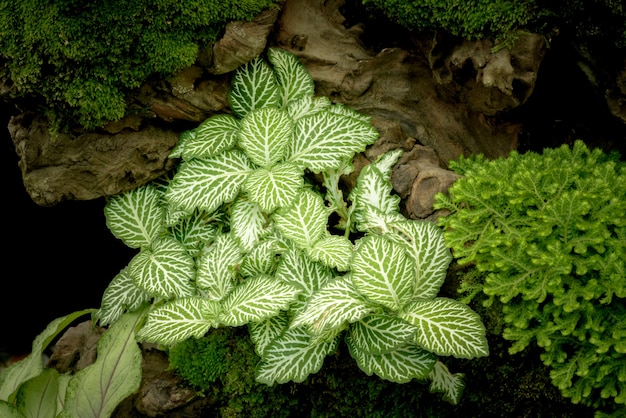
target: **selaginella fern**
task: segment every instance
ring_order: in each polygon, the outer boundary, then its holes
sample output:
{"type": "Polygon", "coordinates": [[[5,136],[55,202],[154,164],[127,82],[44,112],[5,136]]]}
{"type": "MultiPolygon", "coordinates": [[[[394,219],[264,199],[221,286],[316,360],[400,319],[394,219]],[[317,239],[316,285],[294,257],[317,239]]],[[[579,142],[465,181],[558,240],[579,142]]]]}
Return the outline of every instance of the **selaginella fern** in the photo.
{"type": "Polygon", "coordinates": [[[399,212],[399,198],[391,193],[390,172],[402,151],[390,151],[362,170],[347,203],[339,183],[340,177],[353,171],[351,160],[379,137],[369,118],[324,97],[315,97],[313,79],[293,53],[270,47],[266,59],[259,57],[242,66],[233,76],[229,98],[232,113],[212,116],[195,129],[185,132],[170,157],[182,160],[174,174],[109,200],[105,209],[107,224],[114,235],[139,252],[105,291],[98,317],[103,326],[145,303],[153,304],[137,337],[168,347],[186,339],[203,337],[211,328],[247,326],[260,358],[256,379],[269,385],[291,381],[300,382],[321,368],[324,358],[336,350],[343,336],[362,371],[399,383],[415,379],[431,379],[431,388],[455,404],[463,388],[462,376],[451,374],[436,356],[477,357],[489,354],[483,325],[478,315],[462,302],[437,296],[452,257],[439,228],[432,223],[405,219],[399,212]],[[329,226],[330,219],[337,219],[337,226],[329,226]],[[307,179],[324,179],[318,185],[307,179]]]}
{"type": "Polygon", "coordinates": [[[436,208],[451,210],[450,215],[440,218],[440,223],[445,229],[445,238],[461,264],[472,264],[484,275],[483,291],[488,296],[487,307],[497,297],[502,303],[505,323],[504,338],[515,341],[510,350],[514,354],[534,342],[545,350],[541,357],[544,363],[550,366],[552,382],[572,401],[610,410],[624,408],[626,395],[626,163],[597,149],[590,151],[582,141],[576,141],[571,148],[565,145],[557,149],[546,149],[542,154],[513,152],[508,158],[488,161],[481,157],[460,159],[450,166],[462,176],[449,190],[449,196],[437,195],[436,208]]]}

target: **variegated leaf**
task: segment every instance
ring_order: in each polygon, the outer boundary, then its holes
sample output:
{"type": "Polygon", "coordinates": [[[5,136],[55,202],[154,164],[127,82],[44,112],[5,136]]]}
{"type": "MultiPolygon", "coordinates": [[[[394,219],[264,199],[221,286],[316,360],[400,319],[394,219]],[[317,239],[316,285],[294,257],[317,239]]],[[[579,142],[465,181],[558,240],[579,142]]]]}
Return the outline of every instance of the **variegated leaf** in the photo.
{"type": "Polygon", "coordinates": [[[262,274],[273,275],[275,271],[277,263],[276,257],[277,253],[275,241],[270,238],[259,243],[246,254],[241,263],[240,272],[242,276],[247,277],[257,276],[262,274]]]}
{"type": "Polygon", "coordinates": [[[258,322],[252,322],[248,324],[251,339],[255,346],[255,352],[261,357],[263,357],[266,347],[275,339],[288,329],[289,317],[286,311],[282,311],[277,315],[270,317],[258,322]]]}
{"type": "Polygon", "coordinates": [[[231,232],[237,239],[239,244],[244,251],[250,251],[264,236],[270,232],[266,215],[257,204],[248,200],[240,195],[235,201],[231,208],[230,219],[230,224],[231,232]]]}
{"type": "Polygon", "coordinates": [[[281,207],[287,207],[293,202],[303,186],[303,172],[295,164],[289,163],[282,163],[269,168],[259,168],[250,174],[245,184],[245,189],[251,201],[258,204],[261,209],[266,213],[270,213],[281,207]]]}
{"type": "Polygon", "coordinates": [[[275,225],[286,238],[291,239],[300,248],[306,248],[311,247],[325,234],[328,216],[322,197],[310,190],[302,190],[290,207],[281,210],[274,215],[275,225]]]}
{"type": "Polygon", "coordinates": [[[244,325],[250,322],[257,322],[275,315],[280,311],[288,308],[291,303],[296,300],[300,290],[290,285],[278,280],[270,276],[263,275],[249,279],[234,289],[223,302],[223,314],[219,321],[228,326],[239,326],[244,325]]]}
{"type": "Polygon", "coordinates": [[[178,141],[172,151],[168,154],[168,158],[172,159],[175,158],[182,158],[183,153],[187,142],[193,140],[196,134],[196,129],[191,129],[181,133],[179,137],[178,141]]]}
{"type": "Polygon", "coordinates": [[[305,309],[297,313],[291,323],[290,328],[306,326],[312,334],[321,334],[329,330],[343,327],[345,324],[357,321],[377,310],[377,306],[366,299],[355,290],[349,277],[344,276],[329,280],[325,285],[311,296],[305,309]]]}
{"type": "Polygon", "coordinates": [[[183,243],[189,252],[194,256],[198,255],[199,251],[207,244],[213,241],[224,226],[223,214],[218,213],[208,214],[207,212],[199,210],[194,210],[190,215],[182,218],[177,224],[170,226],[169,231],[174,238],[183,243]]]}
{"type": "Polygon", "coordinates": [[[184,160],[189,160],[193,158],[207,158],[218,154],[233,147],[237,142],[240,126],[240,122],[234,116],[227,114],[218,114],[210,117],[200,124],[194,131],[194,135],[188,138],[185,142],[184,150],[182,156],[184,160]]]}
{"type": "Polygon", "coordinates": [[[155,309],[148,314],[146,322],[138,333],[138,339],[168,346],[192,337],[201,338],[210,328],[219,326],[217,321],[221,307],[218,302],[200,298],[190,297],[175,300],[155,309]]]}
{"type": "Polygon", "coordinates": [[[309,335],[304,328],[296,328],[288,330],[269,344],[265,349],[263,358],[257,368],[256,379],[259,383],[270,385],[277,383],[281,384],[290,381],[298,383],[303,381],[311,374],[317,373],[322,367],[325,357],[337,349],[338,340],[316,344],[311,344],[309,335]]]}
{"type": "Polygon", "coordinates": [[[446,277],[448,267],[452,259],[451,253],[444,240],[443,231],[432,222],[415,220],[405,220],[393,223],[394,230],[398,232],[398,236],[406,243],[409,255],[413,258],[416,271],[414,284],[413,297],[424,299],[430,299],[436,297],[446,277]]]}
{"type": "Polygon", "coordinates": [[[292,141],[294,130],[293,121],[286,111],[272,107],[266,107],[252,110],[241,120],[241,129],[239,135],[239,146],[243,149],[250,160],[255,164],[265,168],[269,168],[283,159],[287,148],[287,144],[292,141]]]}
{"type": "Polygon", "coordinates": [[[278,83],[281,94],[283,106],[284,106],[297,99],[306,96],[312,96],[315,92],[315,86],[313,78],[299,60],[297,56],[282,49],[276,48],[269,48],[267,54],[269,61],[274,66],[274,70],[278,83]]]}
{"type": "Polygon", "coordinates": [[[197,264],[196,286],[207,293],[207,297],[212,300],[220,301],[233,290],[236,271],[243,258],[243,251],[238,245],[234,237],[230,234],[220,234],[216,238],[212,245],[199,256],[197,264]]]}
{"type": "Polygon", "coordinates": [[[474,358],[488,355],[488,345],[485,335],[486,331],[480,317],[466,305],[456,300],[444,298],[437,298],[428,300],[422,300],[411,303],[402,312],[399,317],[414,325],[419,329],[416,335],[416,341],[425,349],[438,355],[446,356],[451,355],[458,358],[474,358]]]}
{"type": "Polygon", "coordinates": [[[414,268],[412,260],[407,256],[404,246],[377,235],[370,235],[358,240],[352,263],[352,280],[357,290],[371,300],[395,311],[400,309],[409,302],[412,296],[414,276],[414,268]]]}
{"type": "Polygon", "coordinates": [[[148,184],[132,190],[124,194],[111,197],[104,208],[107,226],[113,235],[124,242],[129,248],[140,248],[149,246],[153,240],[159,236],[164,229],[165,209],[161,203],[162,195],[155,186],[148,184]]]}
{"type": "Polygon", "coordinates": [[[307,168],[314,172],[320,172],[330,168],[337,168],[345,158],[352,158],[354,154],[365,150],[366,146],[372,144],[379,136],[378,131],[371,125],[352,118],[332,113],[327,111],[322,111],[295,121],[295,140],[291,142],[285,159],[303,168],[307,168]]]}
{"type": "Polygon", "coordinates": [[[149,294],[135,284],[129,273],[129,267],[127,266],[118,273],[108,285],[103,294],[100,308],[95,315],[99,322],[100,326],[106,326],[111,324],[118,320],[124,313],[136,311],[143,303],[150,301],[151,298],[149,294]]]}
{"type": "Polygon", "coordinates": [[[275,274],[276,279],[281,280],[302,290],[305,296],[311,296],[315,291],[319,289],[329,280],[333,277],[332,272],[329,267],[314,261],[299,250],[293,248],[282,254],[280,261],[275,274]]]}
{"type": "Polygon", "coordinates": [[[428,376],[428,379],[431,380],[430,388],[430,392],[443,394],[443,400],[444,400],[454,405],[457,405],[461,397],[465,385],[463,379],[464,375],[459,373],[454,374],[450,373],[447,367],[438,360],[428,376]]]}
{"type": "Polygon", "coordinates": [[[335,268],[339,271],[347,271],[350,266],[353,253],[353,244],[344,236],[325,234],[325,236],[316,242],[313,247],[307,249],[307,253],[314,261],[318,261],[328,266],[335,268]]]}
{"type": "Polygon", "coordinates": [[[333,104],[327,96],[304,96],[294,101],[290,102],[286,109],[288,113],[294,121],[303,117],[311,115],[327,109],[333,104]]]}
{"type": "Polygon", "coordinates": [[[366,124],[371,124],[371,117],[360,113],[357,111],[349,107],[342,103],[338,103],[329,108],[329,112],[340,115],[352,118],[366,124]]]}
{"type": "Polygon", "coordinates": [[[369,376],[374,374],[383,379],[398,383],[406,383],[414,379],[424,379],[433,368],[436,361],[435,357],[430,353],[411,344],[405,344],[391,351],[381,354],[369,354],[364,351],[359,350],[350,336],[346,336],[346,341],[351,355],[356,361],[360,369],[369,376]]]}
{"type": "Polygon", "coordinates": [[[405,344],[412,340],[417,330],[416,327],[402,320],[397,317],[383,314],[369,315],[358,321],[350,325],[349,335],[356,348],[367,354],[382,354],[394,350],[400,346],[405,344]]]}
{"type": "Polygon", "coordinates": [[[173,238],[166,236],[155,241],[152,247],[144,249],[132,259],[128,266],[130,274],[137,285],[151,295],[167,299],[175,297],[180,298],[193,295],[196,291],[192,283],[195,276],[195,267],[193,259],[186,250],[185,246],[173,238]]]}
{"type": "Polygon", "coordinates": [[[237,117],[242,118],[251,110],[264,107],[281,107],[281,97],[275,74],[269,64],[260,57],[256,57],[247,63],[239,67],[232,78],[231,83],[231,89],[228,96],[230,106],[232,111],[237,117]]]}
{"type": "Polygon", "coordinates": [[[205,159],[196,159],[183,163],[171,183],[165,196],[168,201],[185,210],[192,210],[198,208],[210,213],[214,211],[225,202],[230,202],[236,197],[248,176],[255,168],[244,154],[237,150],[230,150],[213,157],[205,159]]]}

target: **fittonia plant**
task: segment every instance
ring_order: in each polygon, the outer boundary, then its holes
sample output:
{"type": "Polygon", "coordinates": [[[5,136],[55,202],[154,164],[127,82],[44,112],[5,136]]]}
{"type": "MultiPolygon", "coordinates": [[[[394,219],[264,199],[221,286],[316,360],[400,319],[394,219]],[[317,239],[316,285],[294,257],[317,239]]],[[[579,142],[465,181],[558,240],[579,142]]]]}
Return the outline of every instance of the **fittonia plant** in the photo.
{"type": "Polygon", "coordinates": [[[97,318],[105,326],[145,304],[153,305],[136,337],[168,347],[189,338],[201,338],[213,328],[247,326],[260,358],[256,379],[269,385],[291,381],[299,382],[320,370],[325,357],[336,350],[342,337],[363,372],[400,383],[415,379],[431,379],[431,388],[453,403],[458,401],[463,384],[460,375],[452,375],[436,356],[471,358],[488,355],[484,327],[478,315],[461,302],[437,296],[451,258],[440,231],[433,223],[405,219],[399,212],[399,198],[391,193],[390,172],[402,151],[390,151],[362,170],[347,202],[339,186],[339,177],[352,171],[351,159],[379,137],[369,118],[324,97],[314,97],[314,80],[295,56],[285,50],[269,48],[266,60],[260,57],[241,67],[234,76],[229,97],[232,114],[212,115],[197,128],[184,133],[170,157],[182,161],[174,175],[110,199],[104,211],[111,233],[139,252],[115,278],[105,292],[97,318]],[[337,219],[337,225],[329,228],[329,219],[337,219]],[[321,185],[308,178],[324,179],[321,185]]]}

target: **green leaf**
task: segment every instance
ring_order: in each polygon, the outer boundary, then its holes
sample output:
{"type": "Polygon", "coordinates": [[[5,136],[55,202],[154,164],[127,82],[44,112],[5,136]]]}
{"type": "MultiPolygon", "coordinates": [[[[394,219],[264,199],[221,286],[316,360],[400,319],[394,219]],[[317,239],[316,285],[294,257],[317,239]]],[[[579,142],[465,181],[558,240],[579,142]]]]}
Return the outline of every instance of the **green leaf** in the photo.
{"type": "Polygon", "coordinates": [[[424,299],[430,299],[436,297],[446,277],[448,267],[452,259],[452,255],[444,240],[443,231],[433,223],[428,221],[406,220],[401,222],[394,222],[393,226],[408,248],[408,255],[414,259],[415,275],[413,297],[424,299]]]}
{"type": "Polygon", "coordinates": [[[128,269],[137,286],[154,296],[159,296],[165,299],[190,296],[196,292],[193,283],[196,273],[194,260],[188,253],[184,245],[173,238],[165,236],[154,242],[151,248],[145,248],[130,261],[128,269]]]}
{"type": "Polygon", "coordinates": [[[425,349],[435,354],[445,356],[452,355],[458,358],[474,358],[488,355],[488,345],[485,335],[486,330],[479,316],[466,305],[456,300],[444,298],[416,301],[407,306],[399,316],[402,319],[417,327],[416,341],[425,349]]]}
{"type": "Polygon", "coordinates": [[[225,202],[231,202],[236,197],[248,176],[255,168],[241,151],[235,150],[229,150],[210,158],[200,159],[195,159],[182,163],[179,169],[166,192],[165,197],[170,203],[184,210],[191,211],[198,208],[210,213],[214,211],[225,202]]]}
{"type": "Polygon", "coordinates": [[[443,393],[443,400],[444,400],[454,405],[457,405],[461,397],[465,385],[464,384],[463,379],[464,375],[459,373],[455,374],[450,373],[447,367],[438,360],[427,377],[431,380],[430,391],[434,393],[443,393]]]}
{"type": "Polygon", "coordinates": [[[196,286],[208,293],[207,297],[212,300],[219,301],[223,299],[234,288],[237,269],[243,258],[243,252],[231,234],[220,234],[215,240],[201,255],[197,261],[196,286]]]}
{"type": "Polygon", "coordinates": [[[4,401],[0,400],[0,415],[4,418],[26,418],[23,414],[18,411],[16,406],[12,404],[10,404],[4,401]]]}
{"type": "Polygon", "coordinates": [[[196,297],[188,297],[169,302],[151,311],[148,315],[145,323],[138,333],[138,339],[169,346],[192,337],[200,338],[212,327],[217,327],[221,307],[218,302],[196,297]]]}
{"type": "Polygon", "coordinates": [[[274,70],[278,83],[281,94],[283,106],[302,97],[311,97],[315,92],[315,84],[313,78],[299,60],[297,56],[287,51],[277,48],[269,48],[267,52],[267,56],[270,62],[274,66],[274,70]]]}
{"type": "Polygon", "coordinates": [[[350,325],[349,334],[352,342],[358,350],[368,354],[380,354],[395,350],[396,348],[409,342],[413,339],[417,330],[416,327],[394,316],[382,314],[369,315],[350,325]]]}
{"type": "Polygon", "coordinates": [[[341,236],[326,234],[325,236],[316,242],[312,248],[307,249],[307,254],[315,261],[319,261],[328,266],[335,268],[339,271],[347,271],[350,267],[350,263],[353,253],[353,246],[349,239],[343,236],[341,236]]]}
{"type": "Polygon", "coordinates": [[[329,109],[332,103],[328,97],[322,96],[305,96],[289,103],[287,107],[287,111],[288,113],[294,121],[303,117],[311,115],[329,109]]]}
{"type": "Polygon", "coordinates": [[[343,160],[353,157],[355,153],[364,151],[367,145],[373,144],[379,136],[378,132],[371,124],[367,124],[352,118],[327,112],[319,112],[312,115],[298,119],[295,123],[295,140],[291,142],[286,155],[286,160],[294,163],[303,168],[307,168],[316,173],[339,166],[343,160]]]}
{"type": "Polygon", "coordinates": [[[164,228],[165,210],[161,203],[162,195],[153,185],[145,185],[121,195],[111,197],[104,208],[107,225],[113,235],[122,241],[131,248],[140,248],[149,246],[153,240],[159,236],[164,228]]]}
{"type": "MultiPolygon", "coordinates": [[[[22,385],[18,391],[16,398],[16,405],[19,411],[26,417],[55,417],[57,414],[57,399],[61,389],[59,383],[59,373],[54,369],[46,368],[37,376],[29,380],[22,385]]],[[[5,415],[0,415],[5,418],[5,415]]]]}
{"type": "Polygon", "coordinates": [[[311,296],[304,310],[297,313],[290,326],[292,328],[306,326],[312,334],[320,335],[329,330],[342,328],[346,324],[360,320],[377,309],[376,305],[370,302],[356,291],[349,277],[339,277],[329,281],[311,296]]]}
{"type": "Polygon", "coordinates": [[[220,318],[221,323],[228,326],[239,326],[244,325],[250,322],[257,322],[269,317],[276,315],[281,310],[287,309],[290,304],[295,301],[300,291],[294,287],[289,285],[270,276],[262,275],[247,280],[232,291],[224,301],[223,306],[223,314],[220,318]]]}
{"type": "Polygon", "coordinates": [[[257,368],[256,379],[259,383],[263,383],[271,386],[275,383],[281,384],[290,381],[298,383],[304,381],[310,374],[317,373],[322,367],[325,357],[336,350],[338,343],[337,338],[330,342],[323,342],[316,344],[311,344],[309,335],[304,328],[294,328],[288,330],[269,344],[264,351],[264,355],[257,368]]]}
{"type": "Polygon", "coordinates": [[[218,212],[212,214],[199,210],[194,210],[191,214],[179,220],[177,224],[171,226],[169,229],[170,234],[184,245],[192,256],[197,256],[206,243],[212,242],[223,227],[225,222],[223,214],[218,212]]]}
{"type": "Polygon", "coordinates": [[[413,345],[405,344],[391,351],[380,354],[369,354],[358,349],[350,336],[346,336],[346,341],[351,355],[356,361],[360,369],[369,376],[375,374],[381,378],[387,380],[397,383],[406,383],[415,378],[420,379],[425,378],[432,369],[436,361],[432,354],[413,345]]]}
{"type": "Polygon", "coordinates": [[[231,109],[237,117],[242,118],[252,110],[265,107],[281,107],[281,96],[274,72],[267,62],[260,57],[256,57],[247,63],[239,67],[232,78],[231,83],[231,89],[228,96],[231,109]]]}
{"type": "Polygon", "coordinates": [[[300,248],[308,248],[313,247],[316,242],[325,235],[328,216],[324,203],[320,195],[310,190],[302,190],[290,207],[281,210],[274,215],[275,225],[287,239],[291,239],[300,248]]]}
{"type": "Polygon", "coordinates": [[[410,301],[413,292],[414,270],[413,262],[407,255],[404,246],[389,240],[381,236],[371,235],[357,240],[356,249],[352,262],[352,279],[357,290],[371,300],[395,311],[399,310],[410,301]]]}
{"type": "Polygon", "coordinates": [[[282,254],[282,255],[275,274],[276,279],[281,280],[289,284],[302,290],[303,295],[307,297],[312,295],[315,291],[319,289],[329,280],[333,277],[330,268],[318,262],[314,261],[299,250],[293,248],[282,254]]]}
{"type": "Polygon", "coordinates": [[[230,222],[231,233],[236,237],[241,248],[245,251],[251,250],[265,235],[269,233],[271,229],[268,225],[266,215],[256,203],[250,201],[246,198],[239,196],[231,207],[230,222]]]}
{"type": "Polygon", "coordinates": [[[252,110],[241,120],[241,129],[239,135],[239,145],[245,152],[248,158],[255,164],[265,168],[269,168],[282,160],[286,151],[288,142],[292,141],[294,130],[293,121],[286,111],[272,107],[252,110]]]}
{"type": "Polygon", "coordinates": [[[270,238],[259,243],[245,255],[240,267],[240,272],[242,276],[247,277],[256,276],[264,274],[269,275],[273,275],[275,271],[277,262],[276,260],[277,250],[276,241],[270,238]]]}
{"type": "Polygon", "coordinates": [[[295,165],[291,163],[282,163],[269,168],[259,168],[250,174],[245,184],[245,188],[251,201],[258,204],[261,209],[266,213],[270,213],[281,207],[287,207],[295,200],[303,185],[302,171],[295,165]]]}
{"type": "Polygon", "coordinates": [[[278,337],[287,330],[289,323],[289,317],[286,311],[282,311],[278,315],[270,317],[258,322],[252,322],[248,324],[251,339],[255,345],[255,352],[261,357],[263,357],[266,349],[272,341],[278,337]]]}
{"type": "Polygon", "coordinates": [[[121,402],[139,388],[142,373],[141,368],[142,358],[141,351],[135,339],[135,330],[143,317],[143,312],[124,315],[103,334],[98,343],[98,356],[94,363],[77,372],[69,382],[67,387],[64,408],[58,418],[73,418],[77,417],[86,418],[95,417],[102,418],[109,417],[121,402]]]}
{"type": "Polygon", "coordinates": [[[218,114],[210,117],[200,124],[194,131],[194,135],[190,136],[185,142],[182,156],[184,160],[189,160],[195,158],[202,158],[211,157],[231,148],[236,144],[238,138],[240,127],[240,122],[234,116],[227,114],[218,114]]]}
{"type": "Polygon", "coordinates": [[[136,285],[130,273],[128,265],[116,275],[104,291],[100,308],[95,315],[101,326],[106,326],[116,322],[125,312],[132,312],[138,309],[142,304],[151,300],[151,296],[145,291],[136,285]]]}

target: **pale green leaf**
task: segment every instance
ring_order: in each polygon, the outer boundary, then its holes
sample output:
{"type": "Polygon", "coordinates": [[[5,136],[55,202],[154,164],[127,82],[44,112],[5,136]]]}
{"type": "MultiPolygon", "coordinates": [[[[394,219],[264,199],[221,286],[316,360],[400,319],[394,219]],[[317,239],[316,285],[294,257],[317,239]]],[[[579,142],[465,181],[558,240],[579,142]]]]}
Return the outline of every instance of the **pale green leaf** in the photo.
{"type": "Polygon", "coordinates": [[[291,303],[296,300],[300,290],[271,276],[262,275],[247,280],[233,290],[223,302],[223,314],[220,318],[221,323],[228,326],[239,326],[244,325],[250,322],[257,322],[269,317],[276,315],[280,311],[288,308],[291,303]]]}
{"type": "Polygon", "coordinates": [[[359,350],[350,336],[346,336],[346,341],[351,355],[356,361],[360,369],[369,376],[374,374],[383,379],[398,383],[406,383],[414,379],[424,379],[432,369],[436,361],[435,357],[430,353],[411,344],[405,344],[400,346],[394,350],[380,354],[369,354],[364,351],[359,350]]]}
{"type": "Polygon", "coordinates": [[[195,297],[181,298],[156,308],[149,313],[145,323],[138,333],[138,339],[169,346],[192,337],[201,338],[210,328],[219,326],[217,321],[220,313],[220,304],[216,301],[195,297]]]}
{"type": "Polygon", "coordinates": [[[164,236],[154,242],[151,248],[145,248],[131,260],[128,266],[130,275],[137,286],[153,296],[159,296],[166,299],[193,295],[195,291],[193,284],[196,272],[193,258],[189,254],[183,244],[168,236],[164,236]]]}
{"type": "Polygon", "coordinates": [[[151,300],[151,296],[136,285],[129,272],[129,267],[127,266],[118,273],[109,284],[103,294],[100,308],[96,313],[94,317],[98,319],[100,326],[106,326],[116,322],[125,312],[132,312],[138,309],[142,304],[151,300]]]}
{"type": "Polygon", "coordinates": [[[295,140],[291,142],[286,156],[287,160],[292,162],[303,168],[307,168],[314,172],[319,172],[339,166],[343,160],[353,157],[355,153],[364,151],[367,145],[373,144],[379,135],[377,130],[371,125],[352,118],[325,111],[295,120],[295,140]]]}
{"type": "Polygon", "coordinates": [[[212,300],[219,301],[223,299],[234,288],[236,273],[243,257],[243,251],[238,245],[235,238],[230,234],[221,234],[216,237],[214,242],[201,254],[197,261],[196,286],[206,293],[206,297],[212,300]]]}
{"type": "Polygon", "coordinates": [[[141,367],[142,361],[141,350],[137,344],[135,330],[143,317],[143,312],[125,314],[103,334],[98,343],[98,356],[94,363],[77,372],[69,382],[67,387],[63,412],[57,417],[62,418],[106,418],[111,416],[120,403],[138,389],[141,383],[142,371],[141,367]]]}
{"type": "Polygon", "coordinates": [[[459,373],[454,374],[450,373],[447,367],[438,360],[428,376],[428,379],[431,380],[430,391],[434,393],[442,393],[444,400],[454,405],[457,405],[460,399],[465,386],[463,380],[464,375],[459,373]]]}
{"type": "Polygon", "coordinates": [[[239,67],[232,78],[231,83],[231,89],[228,96],[230,107],[233,112],[237,117],[242,118],[252,110],[264,107],[281,107],[281,94],[277,83],[275,74],[269,64],[260,57],[256,57],[247,63],[239,67]]]}
{"type": "Polygon", "coordinates": [[[209,117],[194,129],[194,134],[186,139],[184,146],[184,150],[182,156],[184,160],[189,160],[193,158],[204,158],[213,156],[231,148],[236,144],[240,127],[240,122],[234,116],[227,114],[220,114],[209,117]]]}
{"type": "Polygon", "coordinates": [[[338,103],[328,108],[329,111],[335,114],[351,118],[356,120],[365,124],[371,124],[371,117],[363,114],[349,107],[342,103],[338,103]]]}
{"type": "Polygon", "coordinates": [[[290,102],[286,109],[288,113],[294,121],[300,118],[314,114],[327,109],[333,104],[327,96],[304,96],[294,101],[290,102]]]}
{"type": "Polygon", "coordinates": [[[205,211],[195,209],[190,215],[182,217],[177,224],[171,225],[168,230],[174,238],[183,243],[191,255],[197,256],[200,250],[208,243],[212,242],[218,233],[223,229],[225,222],[223,213],[217,212],[210,214],[205,211]]]}
{"type": "Polygon", "coordinates": [[[104,208],[106,223],[112,234],[131,248],[140,248],[149,246],[153,240],[159,236],[164,229],[165,209],[161,202],[162,194],[153,186],[149,184],[132,190],[124,194],[111,197],[104,208]]]}
{"type": "Polygon", "coordinates": [[[370,302],[356,291],[349,277],[344,276],[329,280],[325,285],[311,296],[305,309],[297,313],[291,323],[290,328],[306,326],[312,334],[321,334],[327,331],[343,327],[347,324],[360,320],[377,309],[376,305],[370,302]]]}
{"type": "Polygon", "coordinates": [[[333,273],[329,267],[314,261],[299,250],[294,248],[282,254],[275,275],[276,278],[285,282],[302,290],[305,296],[311,296],[315,291],[319,289],[329,280],[333,277],[333,273]]]}
{"type": "Polygon", "coordinates": [[[231,233],[236,237],[241,248],[245,251],[251,250],[264,236],[270,232],[271,228],[268,224],[266,215],[256,203],[252,202],[240,195],[235,201],[231,208],[230,219],[230,223],[231,233]]]}
{"type": "Polygon", "coordinates": [[[242,276],[247,277],[257,276],[262,274],[273,275],[275,271],[277,263],[276,256],[277,254],[276,241],[272,239],[267,239],[259,243],[246,254],[242,261],[240,268],[240,272],[242,276]]]}
{"type": "Polygon", "coordinates": [[[4,418],[25,418],[24,414],[18,411],[16,406],[7,402],[0,400],[0,416],[4,418]]]}
{"type": "Polygon", "coordinates": [[[414,260],[415,274],[413,296],[422,299],[430,299],[436,297],[446,277],[449,264],[452,260],[452,255],[444,240],[443,231],[432,222],[415,220],[405,220],[393,223],[394,229],[400,238],[407,245],[408,253],[414,260]]]}
{"type": "Polygon", "coordinates": [[[258,204],[261,209],[266,213],[270,213],[280,207],[287,207],[293,202],[299,193],[303,185],[303,172],[295,165],[291,163],[282,163],[269,168],[259,168],[250,174],[245,184],[245,189],[251,201],[258,204]]]}
{"type": "Polygon", "coordinates": [[[315,86],[313,78],[299,60],[297,56],[292,53],[282,49],[276,48],[269,48],[267,52],[267,56],[270,62],[274,67],[274,71],[276,76],[281,94],[283,107],[284,106],[301,97],[308,96],[312,96],[315,92],[315,86]]]}
{"type": "Polygon", "coordinates": [[[252,322],[248,324],[249,331],[252,342],[255,344],[255,352],[261,357],[263,357],[266,347],[275,339],[288,329],[289,317],[286,311],[282,311],[277,315],[270,317],[258,322],[252,322]]]}
{"type": "Polygon", "coordinates": [[[274,215],[275,225],[285,237],[294,241],[299,248],[306,248],[313,247],[316,242],[324,236],[328,218],[328,214],[323,201],[320,195],[310,190],[302,190],[290,207],[282,209],[274,215]]]}
{"type": "MultiPolygon", "coordinates": [[[[55,417],[57,414],[57,398],[60,389],[59,382],[59,373],[54,369],[45,367],[39,375],[25,382],[19,389],[16,398],[16,405],[19,411],[26,417],[55,417]]],[[[5,415],[0,414],[4,418],[5,415]]]]}
{"type": "Polygon", "coordinates": [[[391,351],[412,340],[417,330],[416,327],[402,320],[397,317],[383,314],[369,315],[350,325],[349,335],[356,348],[367,354],[380,354],[391,351]]]}
{"type": "Polygon", "coordinates": [[[324,342],[317,344],[311,344],[309,335],[304,328],[294,328],[287,331],[272,341],[265,349],[263,358],[257,368],[256,379],[259,383],[270,385],[277,383],[281,384],[290,381],[298,383],[303,381],[311,374],[317,373],[322,367],[325,357],[336,350],[338,343],[337,339],[330,342],[324,342]]]}
{"type": "Polygon", "coordinates": [[[267,107],[250,111],[241,121],[241,129],[239,135],[239,145],[245,152],[248,158],[255,164],[265,168],[269,168],[283,159],[287,148],[287,144],[292,140],[294,131],[293,121],[286,111],[272,107],[267,107]]]}
{"type": "Polygon", "coordinates": [[[247,177],[255,168],[244,154],[238,150],[229,150],[210,158],[202,159],[194,159],[181,164],[165,195],[168,201],[181,209],[191,211],[197,208],[210,213],[214,211],[225,202],[230,202],[237,196],[247,177]]]}
{"type": "Polygon", "coordinates": [[[444,298],[416,301],[406,307],[399,317],[414,325],[419,329],[416,335],[416,341],[425,349],[438,355],[446,356],[451,355],[458,358],[474,358],[488,355],[488,345],[485,335],[486,331],[480,317],[466,305],[456,300],[444,298]]]}
{"type": "Polygon", "coordinates": [[[347,271],[350,267],[351,261],[353,254],[353,244],[344,236],[326,234],[320,240],[316,241],[313,247],[307,249],[307,253],[314,261],[318,261],[330,267],[336,268],[339,271],[347,271]]]}
{"type": "Polygon", "coordinates": [[[352,263],[352,279],[357,290],[371,300],[395,311],[400,309],[409,302],[412,296],[414,276],[414,268],[412,260],[407,256],[404,246],[377,235],[370,235],[358,240],[352,263]]]}

